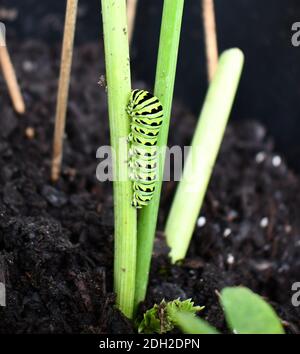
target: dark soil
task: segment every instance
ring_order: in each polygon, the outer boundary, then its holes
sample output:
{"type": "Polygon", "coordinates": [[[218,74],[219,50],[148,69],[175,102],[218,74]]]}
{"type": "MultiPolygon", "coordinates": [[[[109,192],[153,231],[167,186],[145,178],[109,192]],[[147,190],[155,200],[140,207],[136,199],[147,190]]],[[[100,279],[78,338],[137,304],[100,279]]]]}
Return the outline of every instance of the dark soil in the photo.
{"type": "MultiPolygon", "coordinates": [[[[62,178],[54,186],[49,179],[49,174],[60,48],[50,48],[38,42],[27,42],[10,48],[27,104],[27,114],[20,118],[13,112],[3,79],[0,78],[1,104],[0,128],[0,276],[6,281],[7,307],[0,309],[0,333],[131,333],[135,328],[114,307],[114,296],[112,286],[113,246],[113,216],[111,184],[97,182],[95,175],[97,165],[96,152],[98,147],[109,143],[109,135],[105,88],[98,84],[100,76],[104,74],[103,52],[100,44],[87,44],[75,49],[67,125],[67,134],[62,178]],[[34,128],[35,136],[31,138],[27,128],[34,128]]],[[[300,281],[300,227],[299,223],[300,197],[299,180],[276,155],[263,127],[253,121],[246,124],[229,126],[201,214],[206,218],[205,226],[197,227],[186,261],[181,265],[171,266],[162,245],[163,240],[160,231],[156,241],[148,297],[141,310],[163,299],[192,298],[197,304],[206,306],[202,316],[225,333],[226,328],[216,293],[227,285],[245,285],[268,299],[285,322],[288,333],[300,332],[300,310],[291,305],[291,287],[293,282],[300,281]]],[[[189,145],[197,119],[175,102],[169,144],[189,145]]],[[[158,229],[162,231],[175,188],[175,182],[165,183],[158,229]]],[[[142,83],[135,83],[135,87],[143,87],[142,83]]]]}

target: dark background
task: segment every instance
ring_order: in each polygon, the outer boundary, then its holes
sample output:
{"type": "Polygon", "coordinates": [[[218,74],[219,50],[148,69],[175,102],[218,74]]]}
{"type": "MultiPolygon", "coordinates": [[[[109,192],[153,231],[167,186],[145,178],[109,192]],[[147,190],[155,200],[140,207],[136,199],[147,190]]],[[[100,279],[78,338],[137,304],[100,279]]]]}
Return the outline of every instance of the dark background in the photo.
{"type": "MultiPolygon", "coordinates": [[[[239,92],[232,116],[232,120],[249,119],[256,119],[261,121],[267,126],[269,134],[274,137],[277,151],[282,152],[294,169],[300,171],[300,146],[299,142],[300,130],[300,47],[296,48],[291,45],[291,27],[293,22],[300,21],[300,0],[215,0],[219,47],[221,51],[227,48],[237,46],[244,51],[246,58],[245,68],[239,92]]],[[[206,80],[200,0],[186,0],[176,83],[175,97],[195,114],[199,113],[207,87],[206,80]]],[[[17,8],[19,14],[15,20],[5,20],[8,38],[20,40],[35,37],[42,38],[52,44],[61,40],[65,1],[61,0],[1,0],[0,9],[4,7],[8,9],[17,8]]],[[[132,49],[132,70],[136,79],[146,81],[151,87],[154,77],[162,6],[163,0],[139,0],[138,11],[132,49]]],[[[100,0],[79,0],[78,26],[76,36],[76,44],[88,41],[100,40],[102,33],[100,0]]]]}

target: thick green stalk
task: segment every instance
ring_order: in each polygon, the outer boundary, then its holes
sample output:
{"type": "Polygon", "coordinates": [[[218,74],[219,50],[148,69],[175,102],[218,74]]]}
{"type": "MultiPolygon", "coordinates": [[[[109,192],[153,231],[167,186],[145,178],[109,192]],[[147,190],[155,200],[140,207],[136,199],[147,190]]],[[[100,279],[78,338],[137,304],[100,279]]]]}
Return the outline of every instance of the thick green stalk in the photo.
{"type": "Polygon", "coordinates": [[[215,75],[208,91],[193,139],[191,148],[184,169],[183,175],[178,187],[176,193],[167,222],[165,231],[168,244],[171,249],[170,255],[173,262],[184,259],[192,236],[196,221],[200,211],[210,178],[221,143],[239,83],[244,60],[243,53],[238,49],[231,49],[226,51],[221,55],[215,75]]]}
{"type": "Polygon", "coordinates": [[[110,122],[111,145],[114,152],[113,157],[114,187],[115,242],[114,277],[114,286],[117,297],[117,306],[127,317],[132,318],[134,301],[135,285],[136,257],[136,210],[131,206],[132,196],[132,184],[128,177],[128,167],[126,162],[127,158],[128,147],[126,143],[126,139],[129,133],[129,119],[125,111],[131,89],[129,55],[129,51],[127,31],[126,0],[102,0],[102,9],[104,36],[106,71],[106,75],[108,90],[109,122],[110,122]]]}
{"type": "MultiPolygon", "coordinates": [[[[162,19],[156,77],[154,94],[160,99],[163,106],[164,112],[164,121],[159,135],[158,148],[166,146],[167,142],[170,118],[175,78],[179,43],[183,10],[184,0],[164,0],[163,14],[162,19]]],[[[149,205],[141,210],[138,221],[138,237],[137,260],[136,290],[135,301],[136,306],[140,302],[144,300],[147,287],[154,239],[156,228],[158,211],[162,184],[162,178],[160,178],[157,184],[154,196],[149,205]]],[[[161,154],[160,166],[164,166],[164,154],[161,154]]]]}

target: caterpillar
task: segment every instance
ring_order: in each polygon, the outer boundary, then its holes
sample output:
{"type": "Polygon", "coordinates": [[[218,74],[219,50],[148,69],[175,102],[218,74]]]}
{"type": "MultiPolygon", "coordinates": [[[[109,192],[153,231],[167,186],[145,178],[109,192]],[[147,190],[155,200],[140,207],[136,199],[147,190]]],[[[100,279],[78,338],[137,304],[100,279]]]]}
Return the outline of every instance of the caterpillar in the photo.
{"type": "Polygon", "coordinates": [[[131,120],[130,129],[130,133],[128,139],[130,145],[129,152],[129,177],[133,183],[133,195],[132,206],[138,209],[148,205],[153,196],[155,188],[155,183],[157,176],[156,172],[158,163],[157,140],[163,120],[163,108],[158,98],[153,95],[149,92],[144,90],[132,90],[127,108],[127,112],[131,120]]]}

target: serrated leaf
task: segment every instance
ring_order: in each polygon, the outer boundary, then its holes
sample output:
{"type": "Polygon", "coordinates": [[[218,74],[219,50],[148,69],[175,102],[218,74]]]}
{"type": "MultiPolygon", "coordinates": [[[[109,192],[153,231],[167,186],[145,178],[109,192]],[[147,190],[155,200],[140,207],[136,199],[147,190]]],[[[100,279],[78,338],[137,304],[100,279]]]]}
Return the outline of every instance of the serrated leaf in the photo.
{"type": "Polygon", "coordinates": [[[143,319],[140,324],[138,328],[138,332],[141,333],[149,334],[156,333],[160,333],[161,329],[161,323],[158,314],[158,305],[155,304],[152,309],[147,310],[143,317],[143,319]]]}
{"type": "Polygon", "coordinates": [[[189,299],[182,301],[180,299],[176,299],[166,304],[168,313],[170,314],[174,311],[182,311],[190,313],[195,314],[203,309],[205,307],[198,306],[194,306],[194,301],[193,303],[192,299],[189,299]]]}
{"type": "Polygon", "coordinates": [[[222,304],[227,322],[233,333],[242,334],[285,334],[280,320],[271,306],[258,295],[254,293],[249,289],[242,287],[232,287],[223,289],[221,293],[221,304],[222,304]]]}
{"type": "Polygon", "coordinates": [[[205,321],[198,317],[186,312],[176,312],[178,313],[174,314],[174,318],[176,321],[177,326],[181,329],[183,333],[188,334],[219,334],[219,333],[214,327],[210,325],[205,321]]]}
{"type": "Polygon", "coordinates": [[[159,305],[156,304],[149,310],[144,314],[144,317],[140,324],[138,328],[139,333],[146,333],[148,334],[153,333],[157,333],[162,334],[170,331],[175,327],[176,323],[174,316],[177,312],[184,312],[189,313],[193,316],[205,307],[194,306],[194,302],[190,299],[182,301],[178,299],[171,301],[167,303],[164,299],[159,305]]]}

